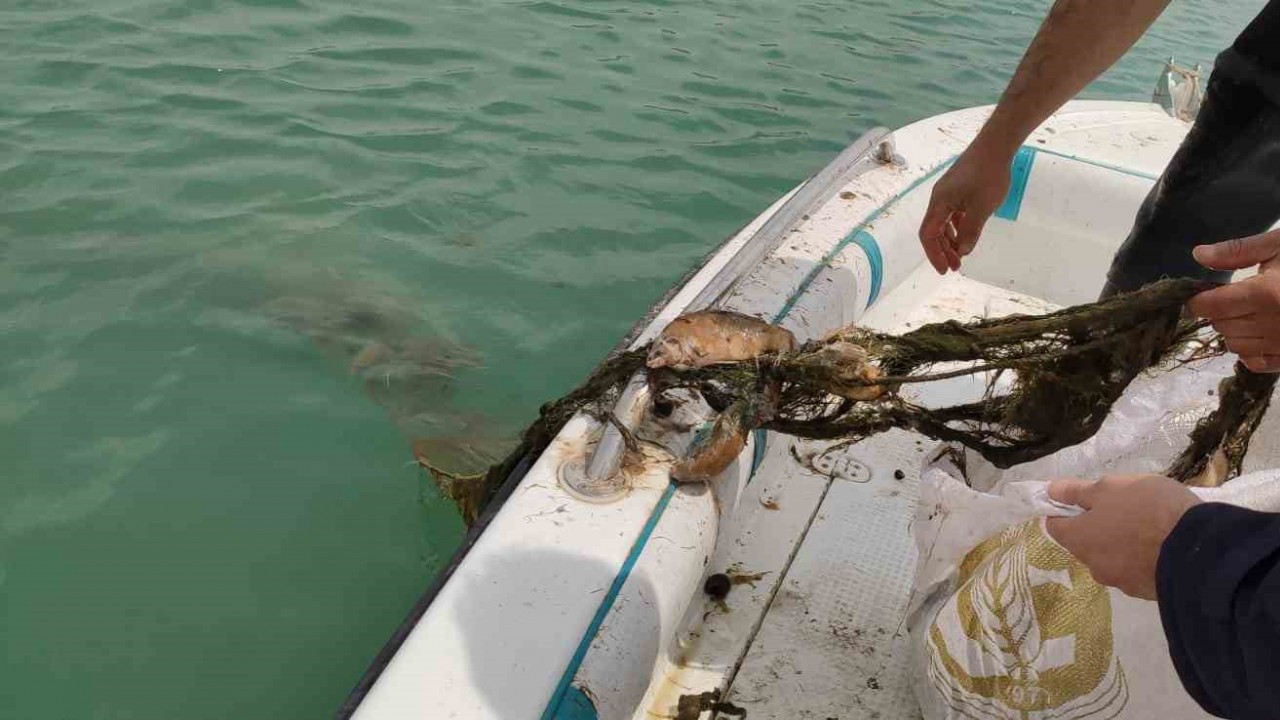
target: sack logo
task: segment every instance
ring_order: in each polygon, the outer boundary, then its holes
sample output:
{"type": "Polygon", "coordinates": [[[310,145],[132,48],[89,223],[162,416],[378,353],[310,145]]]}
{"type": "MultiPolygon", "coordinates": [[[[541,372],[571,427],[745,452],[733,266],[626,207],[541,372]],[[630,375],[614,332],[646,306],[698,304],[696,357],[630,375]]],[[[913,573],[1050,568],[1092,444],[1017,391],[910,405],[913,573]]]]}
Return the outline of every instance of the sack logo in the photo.
{"type": "Polygon", "coordinates": [[[1042,521],[1038,519],[1009,528],[972,549],[960,565],[956,590],[936,614],[929,631],[929,677],[934,689],[958,717],[1021,720],[1057,720],[1116,717],[1129,699],[1124,673],[1114,653],[1110,597],[1107,589],[1093,580],[1086,568],[1046,535],[1042,521]]]}

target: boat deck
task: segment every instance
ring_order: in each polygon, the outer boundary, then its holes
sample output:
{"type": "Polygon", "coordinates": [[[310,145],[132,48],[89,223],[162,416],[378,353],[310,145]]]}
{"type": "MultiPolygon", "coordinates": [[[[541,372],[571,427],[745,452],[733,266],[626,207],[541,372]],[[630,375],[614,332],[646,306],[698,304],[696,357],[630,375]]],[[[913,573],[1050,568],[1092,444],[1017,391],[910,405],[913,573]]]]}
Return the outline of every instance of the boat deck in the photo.
{"type": "MultiPolygon", "coordinates": [[[[912,432],[896,430],[822,457],[826,445],[771,436],[767,453],[739,508],[746,524],[712,562],[739,580],[722,607],[709,600],[697,609],[705,618],[685,640],[683,662],[670,677],[677,685],[702,686],[695,674],[733,672],[731,662],[746,653],[732,680],[727,697],[754,718],[899,718],[916,704],[911,696],[904,618],[916,557],[909,526],[914,513],[921,460],[938,447],[937,442],[912,432]]],[[[1055,305],[955,274],[942,279],[926,276],[905,283],[862,321],[869,327],[898,333],[934,321],[1051,311],[1055,305]]],[[[929,387],[921,403],[948,402],[982,391],[981,383],[963,378],[929,387]]]]}
{"type": "MultiPolygon", "coordinates": [[[[911,532],[921,467],[941,446],[925,437],[898,429],[845,448],[758,431],[747,450],[709,487],[670,484],[668,460],[657,458],[627,478],[626,493],[609,502],[587,502],[566,490],[561,475],[589,458],[601,428],[585,414],[571,422],[522,479],[435,595],[430,595],[350,702],[359,720],[441,717],[485,719],[710,720],[705,701],[722,695],[754,720],[917,718],[904,622],[916,560],[911,532]],[[728,574],[732,588],[721,602],[702,593],[703,580],[715,572],[728,574]]],[[[895,161],[877,160],[816,209],[787,210],[799,187],[743,229],[663,304],[635,342],[641,345],[691,305],[779,215],[796,214],[777,229],[783,238],[763,259],[742,269],[718,304],[784,325],[805,341],[852,322],[894,334],[937,321],[1038,313],[1095,299],[1115,247],[1128,231],[1135,211],[1188,127],[1147,103],[1072,102],[1036,132],[1020,152],[1015,190],[983,233],[981,251],[965,260],[965,274],[939,278],[923,260],[916,235],[932,183],[983,123],[988,109],[977,108],[928,119],[894,132],[895,161]]],[[[976,398],[985,390],[985,379],[967,376],[914,388],[919,404],[950,405],[976,398]]],[[[1244,470],[1280,463],[1280,413],[1272,412],[1261,427],[1244,470]]]]}

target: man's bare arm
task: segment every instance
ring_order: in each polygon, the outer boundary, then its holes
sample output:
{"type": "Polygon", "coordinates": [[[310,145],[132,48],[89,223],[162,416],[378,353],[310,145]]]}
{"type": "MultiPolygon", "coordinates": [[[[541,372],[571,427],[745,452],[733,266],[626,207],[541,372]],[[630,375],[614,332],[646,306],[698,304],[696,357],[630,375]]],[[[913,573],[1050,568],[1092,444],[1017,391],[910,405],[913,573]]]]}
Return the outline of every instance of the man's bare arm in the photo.
{"type": "Polygon", "coordinates": [[[919,234],[926,257],[939,273],[960,269],[961,259],[973,250],[987,222],[1006,195],[1010,184],[1009,166],[1020,146],[1037,126],[1121,57],[1138,39],[1167,6],[1170,0],[1056,0],[990,119],[954,165],[936,182],[919,234]]]}
{"type": "Polygon", "coordinates": [[[1132,47],[1169,4],[1170,0],[1057,0],[1024,56],[992,116],[975,142],[1011,157],[1031,132],[1054,112],[1110,67],[1132,47]]]}

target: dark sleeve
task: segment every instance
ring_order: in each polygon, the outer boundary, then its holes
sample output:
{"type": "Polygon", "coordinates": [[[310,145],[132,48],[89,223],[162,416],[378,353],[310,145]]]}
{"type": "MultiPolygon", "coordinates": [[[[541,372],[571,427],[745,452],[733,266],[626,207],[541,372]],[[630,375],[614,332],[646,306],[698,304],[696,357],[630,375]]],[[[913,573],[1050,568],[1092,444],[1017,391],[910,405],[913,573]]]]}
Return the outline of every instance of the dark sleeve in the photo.
{"type": "Polygon", "coordinates": [[[1280,717],[1280,516],[1217,503],[1206,503],[1189,509],[1163,544],[1157,566],[1157,587],[1159,607],[1174,666],[1188,692],[1207,712],[1234,720],[1273,720],[1280,717]]]}

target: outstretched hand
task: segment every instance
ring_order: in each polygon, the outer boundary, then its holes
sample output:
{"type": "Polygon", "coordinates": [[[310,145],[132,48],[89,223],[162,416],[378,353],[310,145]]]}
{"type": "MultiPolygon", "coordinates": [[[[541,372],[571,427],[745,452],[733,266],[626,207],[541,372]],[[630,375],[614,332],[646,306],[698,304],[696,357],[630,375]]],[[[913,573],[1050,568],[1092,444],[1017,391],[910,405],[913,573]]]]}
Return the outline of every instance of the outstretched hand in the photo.
{"type": "Polygon", "coordinates": [[[1011,158],[1006,153],[991,151],[972,144],[955,162],[934,186],[926,213],[919,231],[919,237],[928,260],[939,274],[960,269],[961,258],[973,251],[986,223],[1007,196],[1011,181],[1011,158]]]}
{"type": "Polygon", "coordinates": [[[1078,479],[1057,479],[1049,484],[1049,496],[1059,502],[1084,508],[1085,512],[1079,516],[1046,519],[1046,528],[1051,537],[1088,567],[1094,579],[1101,584],[1114,587],[1131,596],[1151,600],[1156,599],[1156,567],[1162,544],[1187,510],[1201,502],[1197,496],[1181,484],[1169,478],[1155,475],[1108,476],[1096,482],[1078,479]]]}
{"type": "Polygon", "coordinates": [[[1225,338],[1228,349],[1240,356],[1241,361],[1253,372],[1280,373],[1280,230],[1195,248],[1193,252],[1195,259],[1207,268],[1222,270],[1238,270],[1258,265],[1258,272],[1256,276],[1199,294],[1188,303],[1188,308],[1194,315],[1210,320],[1214,328],[1225,338]]]}

